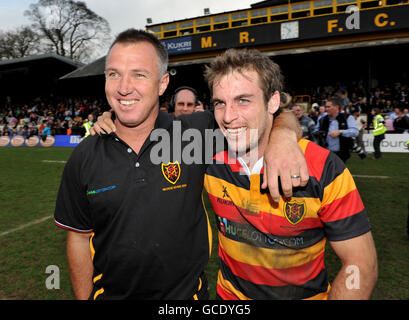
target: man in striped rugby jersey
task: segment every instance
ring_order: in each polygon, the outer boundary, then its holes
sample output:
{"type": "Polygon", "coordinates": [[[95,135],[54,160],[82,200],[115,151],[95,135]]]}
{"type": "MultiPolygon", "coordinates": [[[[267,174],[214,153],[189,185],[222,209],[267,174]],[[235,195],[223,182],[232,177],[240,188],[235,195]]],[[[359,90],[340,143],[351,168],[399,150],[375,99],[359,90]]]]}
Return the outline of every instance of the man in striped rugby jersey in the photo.
{"type": "Polygon", "coordinates": [[[212,61],[205,74],[213,97],[215,117],[228,143],[228,149],[215,155],[216,163],[208,167],[205,177],[205,187],[214,208],[219,226],[219,245],[220,267],[218,275],[217,294],[219,299],[369,299],[377,278],[377,259],[367,214],[350,173],[338,156],[308,140],[300,139],[299,144],[304,153],[309,171],[309,181],[306,187],[295,188],[292,198],[281,197],[278,203],[273,201],[268,193],[260,187],[263,180],[263,155],[276,111],[280,105],[280,93],[282,89],[282,78],[279,66],[259,51],[230,49],[212,61]],[[327,239],[343,264],[331,286],[328,281],[324,258],[327,239]]]}

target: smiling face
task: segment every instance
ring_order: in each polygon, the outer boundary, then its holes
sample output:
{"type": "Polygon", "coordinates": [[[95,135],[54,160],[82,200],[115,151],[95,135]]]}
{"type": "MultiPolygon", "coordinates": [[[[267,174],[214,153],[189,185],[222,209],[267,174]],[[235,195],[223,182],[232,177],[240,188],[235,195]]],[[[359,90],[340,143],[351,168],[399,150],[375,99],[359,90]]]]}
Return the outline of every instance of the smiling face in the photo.
{"type": "Polygon", "coordinates": [[[277,110],[280,102],[279,93],[277,92],[266,102],[261,88],[258,74],[252,70],[244,70],[245,76],[242,72],[234,71],[222,76],[215,81],[213,87],[213,99],[215,118],[227,140],[230,150],[234,151],[240,156],[248,155],[251,150],[258,147],[258,155],[263,154],[268,141],[269,134],[272,127],[273,118],[272,114],[277,110]]]}
{"type": "Polygon", "coordinates": [[[153,45],[145,41],[135,43],[117,43],[113,46],[108,55],[105,74],[106,78],[105,89],[107,100],[116,113],[116,123],[118,129],[138,127],[143,124],[148,120],[155,121],[159,108],[159,97],[166,89],[169,79],[168,73],[161,77],[159,75],[159,62],[158,55],[153,45]]]}

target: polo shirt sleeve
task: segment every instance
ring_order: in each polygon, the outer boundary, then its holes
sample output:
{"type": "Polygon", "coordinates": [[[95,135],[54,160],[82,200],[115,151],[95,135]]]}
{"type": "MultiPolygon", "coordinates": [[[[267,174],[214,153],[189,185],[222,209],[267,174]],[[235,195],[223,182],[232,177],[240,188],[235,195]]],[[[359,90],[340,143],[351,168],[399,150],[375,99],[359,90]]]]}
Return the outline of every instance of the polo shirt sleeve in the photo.
{"type": "Polygon", "coordinates": [[[364,206],[351,174],[340,159],[330,152],[324,167],[321,181],[323,188],[322,204],[320,214],[321,220],[324,226],[324,230],[329,241],[341,241],[357,237],[371,230],[370,225],[366,210],[364,206]]]}
{"type": "Polygon", "coordinates": [[[81,175],[82,161],[84,158],[79,145],[74,150],[65,167],[63,173],[57,197],[54,215],[55,220],[55,224],[59,227],[72,231],[83,233],[88,233],[93,231],[89,211],[89,205],[86,193],[86,187],[81,182],[81,175]]]}

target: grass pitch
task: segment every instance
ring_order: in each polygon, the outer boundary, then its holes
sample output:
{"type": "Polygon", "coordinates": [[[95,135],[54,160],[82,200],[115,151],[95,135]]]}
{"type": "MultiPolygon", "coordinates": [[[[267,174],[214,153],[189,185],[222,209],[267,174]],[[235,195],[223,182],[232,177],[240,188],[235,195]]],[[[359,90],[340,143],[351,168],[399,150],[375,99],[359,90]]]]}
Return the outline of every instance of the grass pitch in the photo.
{"type": "MultiPolygon", "coordinates": [[[[56,227],[53,221],[54,207],[64,163],[72,152],[72,148],[6,147],[0,149],[0,299],[61,300],[74,299],[70,282],[65,250],[66,231],[56,227]],[[60,281],[58,289],[47,289],[46,283],[51,273],[46,273],[47,266],[58,266],[60,281]]],[[[384,158],[376,161],[369,159],[361,160],[355,155],[348,161],[347,165],[353,175],[369,215],[378,256],[379,276],[372,298],[378,300],[409,300],[409,241],[406,230],[409,196],[408,188],[409,182],[409,153],[392,154],[384,153],[384,158]]],[[[206,270],[209,278],[211,299],[215,298],[216,279],[218,263],[217,234],[213,211],[206,197],[207,208],[213,229],[213,245],[212,256],[206,270]]],[[[330,280],[334,278],[341,266],[329,245],[326,259],[330,280]]]]}

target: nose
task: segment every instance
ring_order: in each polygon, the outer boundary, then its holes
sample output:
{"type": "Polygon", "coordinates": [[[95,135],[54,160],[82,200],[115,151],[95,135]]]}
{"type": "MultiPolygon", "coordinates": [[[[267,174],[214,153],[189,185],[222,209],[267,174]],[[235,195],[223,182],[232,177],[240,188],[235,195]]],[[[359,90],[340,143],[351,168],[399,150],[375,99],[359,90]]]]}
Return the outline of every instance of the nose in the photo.
{"type": "Polygon", "coordinates": [[[235,108],[232,104],[228,103],[225,107],[224,110],[224,114],[223,121],[228,124],[232,122],[238,118],[238,116],[237,112],[235,108]]]}
{"type": "Polygon", "coordinates": [[[130,78],[127,76],[123,76],[120,80],[118,86],[118,93],[124,96],[130,94],[132,90],[131,89],[132,87],[130,82],[130,78]]]}

